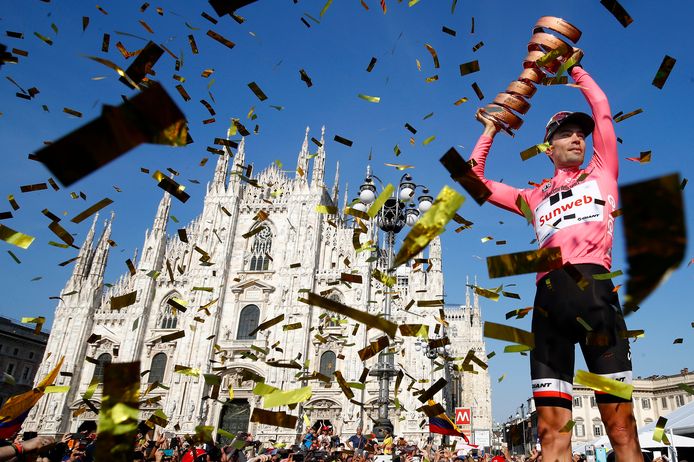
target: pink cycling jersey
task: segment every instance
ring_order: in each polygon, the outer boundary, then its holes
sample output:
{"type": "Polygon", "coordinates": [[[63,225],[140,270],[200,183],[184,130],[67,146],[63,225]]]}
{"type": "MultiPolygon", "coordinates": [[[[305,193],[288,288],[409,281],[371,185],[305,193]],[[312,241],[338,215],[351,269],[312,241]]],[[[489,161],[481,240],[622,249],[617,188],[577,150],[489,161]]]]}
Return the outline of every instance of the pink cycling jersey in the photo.
{"type": "MultiPolygon", "coordinates": [[[[591,108],[595,126],[593,134],[593,156],[587,167],[555,168],[554,177],[534,188],[518,189],[505,184],[486,179],[484,175],[485,161],[493,140],[490,136],[482,135],[475,146],[471,157],[477,163],[473,170],[492,192],[488,202],[505,209],[523,215],[518,205],[519,196],[525,200],[533,214],[533,223],[539,248],[560,247],[563,262],[572,264],[591,263],[602,265],[609,270],[611,266],[614,219],[612,212],[617,209],[618,197],[617,177],[618,173],[618,161],[616,139],[607,97],[590,75],[580,67],[573,67],[571,75],[580,88],[591,108]]],[[[537,275],[538,282],[547,272],[542,272],[537,275]]]]}

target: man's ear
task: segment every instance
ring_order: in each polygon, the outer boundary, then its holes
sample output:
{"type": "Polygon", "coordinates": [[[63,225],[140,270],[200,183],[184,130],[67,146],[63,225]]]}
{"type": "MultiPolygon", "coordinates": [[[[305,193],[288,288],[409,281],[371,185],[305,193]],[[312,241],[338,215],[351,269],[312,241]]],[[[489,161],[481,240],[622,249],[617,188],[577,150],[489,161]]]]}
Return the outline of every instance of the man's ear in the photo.
{"type": "Polygon", "coordinates": [[[545,153],[551,162],[554,164],[553,155],[553,148],[551,144],[545,151],[545,153]]]}

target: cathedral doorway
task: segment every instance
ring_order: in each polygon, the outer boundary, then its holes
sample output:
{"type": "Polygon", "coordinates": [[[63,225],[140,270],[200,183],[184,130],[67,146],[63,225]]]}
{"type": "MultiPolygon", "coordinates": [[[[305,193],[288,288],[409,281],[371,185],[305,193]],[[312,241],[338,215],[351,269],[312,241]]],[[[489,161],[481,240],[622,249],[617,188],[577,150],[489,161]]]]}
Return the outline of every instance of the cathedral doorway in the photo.
{"type": "MultiPolygon", "coordinates": [[[[239,432],[247,432],[249,423],[251,409],[249,402],[245,399],[233,399],[225,402],[220,415],[219,428],[235,435],[239,432]]],[[[220,444],[230,444],[232,440],[219,435],[219,440],[220,444]]]]}

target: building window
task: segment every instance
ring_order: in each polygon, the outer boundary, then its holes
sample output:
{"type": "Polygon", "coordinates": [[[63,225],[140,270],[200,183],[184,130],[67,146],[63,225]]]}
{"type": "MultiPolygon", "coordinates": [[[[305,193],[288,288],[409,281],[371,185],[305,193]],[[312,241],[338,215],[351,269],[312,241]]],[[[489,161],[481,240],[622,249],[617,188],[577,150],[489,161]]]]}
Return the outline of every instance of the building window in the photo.
{"type": "Polygon", "coordinates": [[[22,382],[24,382],[28,381],[30,373],[31,373],[31,367],[29,366],[25,366],[21,377],[22,382]]]}
{"type": "Polygon", "coordinates": [[[239,324],[237,334],[237,340],[255,340],[257,333],[255,332],[251,335],[250,333],[254,331],[258,327],[260,314],[259,308],[255,305],[246,305],[241,311],[239,318],[239,324]]]}
{"type": "Polygon", "coordinates": [[[642,398],[641,403],[643,409],[650,409],[651,407],[650,399],[648,398],[642,398]]]}
{"type": "Polygon", "coordinates": [[[581,397],[578,396],[573,398],[573,406],[576,407],[582,407],[582,401],[581,397]]]}
{"type": "Polygon", "coordinates": [[[401,297],[407,297],[408,295],[409,284],[409,280],[408,276],[402,276],[398,275],[397,278],[397,285],[396,287],[399,292],[401,297]]]}
{"type": "Polygon", "coordinates": [[[596,438],[603,435],[603,430],[602,425],[600,421],[596,419],[596,420],[593,421],[593,434],[596,438]]]}
{"type": "Polygon", "coordinates": [[[577,437],[585,437],[585,426],[582,420],[580,419],[576,419],[574,429],[576,438],[577,437]]]}
{"type": "Polygon", "coordinates": [[[33,359],[34,357],[34,352],[32,351],[30,351],[28,355],[29,360],[30,359],[33,359]]]}
{"type": "Polygon", "coordinates": [[[155,383],[153,382],[163,383],[164,377],[167,361],[167,357],[165,353],[160,352],[155,355],[152,359],[150,367],[148,378],[148,383],[155,383]]]}
{"type": "Polygon", "coordinates": [[[158,326],[162,329],[175,329],[177,325],[177,317],[172,306],[166,303],[162,309],[160,325],[158,326]]]}
{"type": "Polygon", "coordinates": [[[19,348],[14,348],[13,353],[14,356],[18,356],[19,354],[19,348]]]}
{"type": "Polygon", "coordinates": [[[663,409],[668,409],[668,401],[667,397],[662,397],[661,400],[661,405],[663,409]]]}
{"type": "Polygon", "coordinates": [[[113,357],[108,353],[102,353],[97,359],[97,363],[95,366],[92,381],[96,380],[99,382],[103,382],[104,374],[104,370],[106,365],[111,363],[113,357]]]}
{"type": "Polygon", "coordinates": [[[262,226],[262,228],[254,237],[253,243],[251,247],[251,255],[249,271],[267,271],[269,268],[271,248],[272,248],[272,234],[270,230],[267,226],[262,226]]]}
{"type": "Polygon", "coordinates": [[[15,364],[13,363],[8,363],[5,371],[7,374],[12,375],[14,371],[15,368],[15,364]]]}
{"type": "Polygon", "coordinates": [[[593,396],[591,396],[590,399],[590,404],[593,408],[597,407],[596,398],[593,396]]]}
{"type": "Polygon", "coordinates": [[[684,395],[676,395],[675,398],[676,407],[680,407],[684,405],[684,395]]]}
{"type": "MultiPolygon", "coordinates": [[[[336,314],[332,314],[326,313],[324,320],[326,327],[332,327],[339,326],[340,317],[336,314]]],[[[335,301],[339,303],[343,303],[342,297],[340,293],[336,291],[334,291],[329,294],[327,298],[331,300],[335,301]]]]}
{"type": "Polygon", "coordinates": [[[331,378],[334,374],[336,369],[336,356],[334,352],[330,351],[326,351],[321,355],[319,372],[324,375],[331,378]]]}

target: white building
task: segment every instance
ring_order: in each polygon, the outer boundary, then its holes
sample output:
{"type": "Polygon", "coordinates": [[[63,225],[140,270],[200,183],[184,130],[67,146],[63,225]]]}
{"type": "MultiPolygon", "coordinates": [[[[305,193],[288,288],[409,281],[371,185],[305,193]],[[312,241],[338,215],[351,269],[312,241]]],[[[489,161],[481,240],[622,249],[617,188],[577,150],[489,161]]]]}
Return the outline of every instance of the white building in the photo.
{"type": "MultiPolygon", "coordinates": [[[[633,400],[636,423],[639,428],[650,423],[657,421],[660,416],[664,416],[676,409],[692,401],[694,397],[678,386],[682,384],[694,387],[694,373],[685,368],[679,374],[667,376],[659,375],[644,378],[638,377],[633,379],[633,400]]],[[[573,390],[573,418],[575,422],[573,443],[590,442],[606,434],[594,396],[593,390],[574,383],[573,390]]]]}
{"type": "MultiPolygon", "coordinates": [[[[254,175],[248,174],[244,139],[240,143],[232,160],[228,155],[219,156],[212,181],[207,186],[201,214],[183,229],[167,234],[171,196],[166,192],[157,207],[151,230],[146,230],[141,257],[134,258],[135,274],[124,274],[112,287],[104,288],[104,271],[108,258],[112,216],[95,245],[96,218],[81,248],[73,272],[61,294],[44,360],[36,377],[43,377],[63,355],[66,359],[56,385],[70,385],[69,392],[46,395],[32,410],[23,428],[53,435],[75,430],[81,422],[97,418],[82,399],[90,384],[101,381],[105,363],[141,361],[142,395],[154,381],[166,385],[152,389],[142,399],[153,398],[141,406],[142,419],[161,408],[169,419],[167,430],[182,433],[192,432],[197,425],[210,425],[232,431],[248,429],[259,436],[291,441],[302,428],[304,413],[313,423],[329,421],[343,437],[353,432],[362,420],[367,430],[376,416],[378,382],[369,376],[364,390],[355,388],[353,401],[348,400],[332,377],[338,369],[348,382],[358,382],[364,367],[375,368],[376,356],[362,363],[356,352],[383,333],[298,301],[307,289],[361,310],[379,313],[384,299],[384,285],[369,276],[384,261],[373,251],[356,252],[353,242],[355,224],[352,216],[317,213],[317,204],[344,208],[348,195],[338,205],[339,163],[332,189],[324,181],[326,157],[324,145],[310,154],[308,128],[297,161],[296,174],[289,175],[274,164],[254,175]],[[294,409],[281,408],[300,417],[297,430],[248,423],[252,409],[263,402],[252,391],[258,380],[285,390],[312,384],[313,398],[294,409]],[[317,371],[331,378],[331,383],[295,379],[301,370],[277,366],[272,361],[295,362],[307,375],[317,371]],[[177,365],[220,376],[221,384],[217,390],[200,377],[173,372],[177,365]],[[135,292],[135,302],[119,310],[111,309],[111,298],[135,292]],[[284,314],[284,321],[268,329],[252,333],[259,323],[284,314]],[[361,275],[362,283],[340,281],[342,272],[361,275]],[[181,331],[185,336],[171,339],[164,336],[181,331]],[[282,326],[301,323],[300,328],[287,330],[282,326]]],[[[430,387],[442,374],[421,351],[415,350],[416,337],[398,337],[391,345],[396,365],[406,372],[398,393],[401,408],[390,407],[396,434],[415,439],[429,434],[427,426],[420,426],[425,415],[415,410],[422,405],[412,393],[430,387]]],[[[405,311],[410,300],[444,299],[441,243],[437,237],[428,248],[429,264],[412,264],[399,268],[396,287],[392,310],[395,323],[428,323],[433,334],[439,309],[414,306],[405,311]]],[[[448,333],[457,355],[475,347],[478,357],[485,359],[478,300],[471,306],[468,298],[465,308],[445,308],[451,324],[448,333]]],[[[475,365],[474,373],[464,373],[457,405],[473,406],[479,428],[491,428],[489,375],[475,365]]],[[[89,403],[99,408],[102,385],[98,385],[89,403]]],[[[360,244],[378,237],[369,223],[369,231],[361,236],[360,244]]],[[[435,400],[443,403],[440,391],[435,400]]]]}

